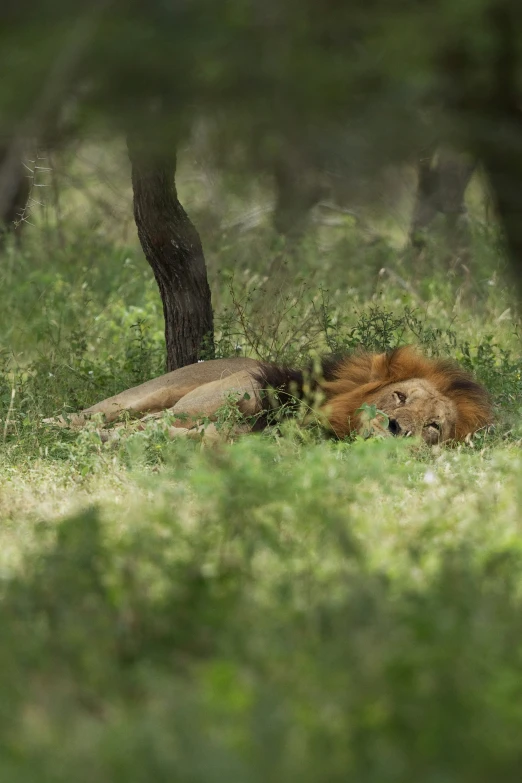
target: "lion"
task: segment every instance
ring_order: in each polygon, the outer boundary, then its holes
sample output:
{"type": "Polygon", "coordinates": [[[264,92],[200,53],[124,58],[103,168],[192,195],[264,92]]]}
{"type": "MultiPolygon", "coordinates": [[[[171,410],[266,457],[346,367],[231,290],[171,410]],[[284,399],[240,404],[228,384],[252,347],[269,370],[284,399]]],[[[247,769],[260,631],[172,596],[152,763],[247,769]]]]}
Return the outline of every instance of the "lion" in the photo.
{"type": "Polygon", "coordinates": [[[201,432],[201,422],[212,420],[227,401],[233,398],[243,419],[242,431],[256,431],[268,426],[275,411],[290,412],[304,402],[315,408],[319,422],[333,436],[340,439],[366,431],[363,414],[365,404],[379,412],[382,435],[397,437],[418,436],[430,445],[462,441],[493,422],[492,407],[487,390],[450,359],[428,359],[409,345],[383,353],[358,352],[341,358],[326,357],[318,368],[294,369],[247,358],[209,360],[181,368],[104,400],[69,418],[46,421],[74,427],[82,426],[94,414],[101,414],[106,423],[114,422],[125,414],[141,417],[142,421],[168,410],[174,419],[171,435],[193,435],[201,432]]]}

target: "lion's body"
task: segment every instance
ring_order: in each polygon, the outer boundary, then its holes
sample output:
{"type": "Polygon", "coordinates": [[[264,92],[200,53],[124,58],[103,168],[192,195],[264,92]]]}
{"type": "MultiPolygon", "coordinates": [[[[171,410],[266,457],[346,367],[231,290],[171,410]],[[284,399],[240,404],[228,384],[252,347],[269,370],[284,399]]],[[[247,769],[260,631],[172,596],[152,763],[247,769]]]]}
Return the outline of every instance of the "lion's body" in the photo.
{"type": "Polygon", "coordinates": [[[453,362],[446,360],[430,360],[407,347],[383,354],[358,353],[344,358],[325,360],[318,372],[280,367],[245,358],[214,360],[185,367],[128,390],[92,406],[73,418],[72,424],[80,425],[90,416],[97,413],[103,414],[107,422],[113,421],[126,411],[136,415],[152,414],[167,410],[179,417],[179,426],[186,433],[197,427],[198,420],[212,418],[223,405],[233,395],[241,412],[248,416],[257,416],[262,425],[267,423],[267,411],[298,399],[315,405],[321,421],[335,436],[342,438],[361,429],[361,407],[365,402],[384,412],[388,419],[387,433],[393,435],[419,435],[428,443],[459,441],[491,422],[492,414],[487,391],[453,362]]]}

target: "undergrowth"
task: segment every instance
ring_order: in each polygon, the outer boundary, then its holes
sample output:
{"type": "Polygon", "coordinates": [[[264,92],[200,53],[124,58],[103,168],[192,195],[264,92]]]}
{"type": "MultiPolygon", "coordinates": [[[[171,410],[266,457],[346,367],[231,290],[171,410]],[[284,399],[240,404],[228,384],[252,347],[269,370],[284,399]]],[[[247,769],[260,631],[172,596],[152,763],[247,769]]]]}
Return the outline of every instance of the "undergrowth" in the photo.
{"type": "MultiPolygon", "coordinates": [[[[213,445],[169,438],[167,417],[125,437],[102,443],[94,425],[77,432],[47,428],[42,418],[83,407],[163,372],[161,308],[153,277],[135,247],[122,247],[99,232],[77,229],[65,245],[44,247],[30,233],[21,248],[9,247],[1,270],[0,437],[0,777],[11,782],[107,781],[344,781],[351,778],[369,783],[517,781],[520,777],[521,603],[522,594],[520,456],[521,358],[518,321],[503,275],[496,240],[477,228],[475,266],[471,276],[456,262],[448,273],[433,249],[422,259],[422,273],[385,241],[360,248],[350,232],[323,256],[310,238],[288,255],[261,231],[249,240],[218,236],[208,255],[216,312],[217,356],[246,355],[294,364],[324,353],[350,351],[361,346],[377,352],[413,342],[430,356],[453,356],[487,385],[495,403],[497,427],[456,448],[429,448],[418,442],[355,438],[345,442],[326,441],[316,427],[304,430],[291,420],[262,434],[213,445]]],[[[234,405],[226,404],[217,423],[226,434],[238,424],[234,405]]]]}

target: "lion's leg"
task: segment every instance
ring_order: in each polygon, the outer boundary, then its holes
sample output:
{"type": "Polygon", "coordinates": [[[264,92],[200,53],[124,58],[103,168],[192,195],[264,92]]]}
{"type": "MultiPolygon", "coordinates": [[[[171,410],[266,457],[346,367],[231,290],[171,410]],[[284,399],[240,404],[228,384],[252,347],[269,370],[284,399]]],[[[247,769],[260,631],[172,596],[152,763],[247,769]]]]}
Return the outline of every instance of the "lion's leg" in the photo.
{"type": "Polygon", "coordinates": [[[246,416],[251,416],[260,412],[262,408],[260,394],[262,386],[259,382],[254,380],[249,370],[242,370],[229,377],[207,383],[188,393],[168,410],[175,416],[180,415],[180,426],[184,426],[187,419],[195,421],[205,418],[211,418],[233,395],[237,400],[237,405],[241,413],[246,416]]]}
{"type": "MultiPolygon", "coordinates": [[[[168,425],[169,436],[174,437],[204,438],[206,442],[222,438],[221,432],[213,423],[202,423],[202,420],[215,418],[218,411],[231,399],[243,415],[250,416],[257,414],[262,409],[260,396],[261,384],[253,379],[249,371],[245,370],[228,377],[202,385],[187,394],[168,410],[175,420],[168,425]]],[[[161,414],[156,412],[144,416],[140,421],[132,423],[125,428],[127,432],[142,430],[149,421],[160,418],[161,414]]],[[[99,430],[100,437],[105,441],[118,437],[123,425],[117,424],[114,430],[99,430]]],[[[227,436],[248,432],[250,427],[238,421],[227,432],[227,436]]]]}
{"type": "Polygon", "coordinates": [[[157,381],[162,379],[154,379],[154,381],[148,382],[106,399],[78,413],[65,417],[58,417],[54,419],[45,419],[44,422],[76,428],[81,427],[93,416],[101,413],[106,423],[111,423],[124,413],[135,414],[155,413],[170,408],[189,392],[197,388],[199,384],[193,384],[185,386],[170,386],[158,387],[157,381]]]}
{"type": "Polygon", "coordinates": [[[106,422],[114,421],[123,413],[142,414],[162,411],[171,408],[186,395],[210,382],[221,380],[225,382],[240,370],[255,369],[260,365],[256,360],[244,358],[212,360],[184,367],[108,398],[82,411],[67,418],[47,419],[47,423],[76,427],[84,425],[87,419],[96,414],[102,414],[106,422]]]}

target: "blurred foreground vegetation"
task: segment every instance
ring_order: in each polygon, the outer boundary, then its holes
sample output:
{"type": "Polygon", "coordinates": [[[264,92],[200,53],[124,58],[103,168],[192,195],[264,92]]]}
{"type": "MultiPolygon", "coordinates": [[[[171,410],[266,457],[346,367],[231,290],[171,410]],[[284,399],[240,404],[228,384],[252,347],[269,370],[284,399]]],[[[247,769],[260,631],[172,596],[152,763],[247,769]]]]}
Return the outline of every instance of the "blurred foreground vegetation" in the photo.
{"type": "Polygon", "coordinates": [[[8,243],[0,272],[1,363],[0,544],[0,778],[13,783],[40,781],[339,781],[484,783],[520,780],[522,719],[521,379],[520,327],[497,231],[486,219],[480,182],[470,191],[471,246],[469,257],[448,259],[435,235],[419,256],[406,248],[408,198],[395,198],[396,211],[375,202],[357,215],[316,210],[307,236],[292,250],[273,235],[262,205],[270,202],[261,180],[246,194],[213,182],[221,213],[208,206],[209,184],[188,160],[179,179],[181,198],[202,233],[213,294],[218,356],[249,355],[297,363],[311,354],[364,346],[375,351],[412,341],[428,353],[454,356],[488,385],[496,404],[497,426],[462,448],[430,449],[418,443],[369,441],[333,443],[291,426],[214,448],[169,441],[156,426],[104,447],[93,430],[57,433],[41,425],[43,416],[77,409],[164,371],[163,315],[156,285],[133,236],[127,180],[114,177],[109,190],[79,156],[54,196],[32,214],[21,244],[8,243]]]}

